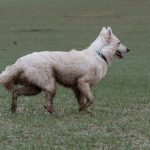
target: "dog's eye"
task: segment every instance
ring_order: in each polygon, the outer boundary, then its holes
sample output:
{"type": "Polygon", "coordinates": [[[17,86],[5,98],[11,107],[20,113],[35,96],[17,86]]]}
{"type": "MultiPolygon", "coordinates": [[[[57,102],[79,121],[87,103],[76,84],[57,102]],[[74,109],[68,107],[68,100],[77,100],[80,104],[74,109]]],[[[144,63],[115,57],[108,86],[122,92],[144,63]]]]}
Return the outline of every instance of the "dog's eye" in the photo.
{"type": "Polygon", "coordinates": [[[121,42],[118,42],[118,46],[120,43],[121,42]]]}

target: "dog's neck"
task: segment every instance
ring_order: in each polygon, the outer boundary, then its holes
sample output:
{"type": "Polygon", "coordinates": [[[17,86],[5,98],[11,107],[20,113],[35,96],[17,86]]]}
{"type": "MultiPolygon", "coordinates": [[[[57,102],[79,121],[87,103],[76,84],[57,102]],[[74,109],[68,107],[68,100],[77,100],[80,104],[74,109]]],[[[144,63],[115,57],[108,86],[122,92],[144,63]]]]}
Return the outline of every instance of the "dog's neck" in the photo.
{"type": "Polygon", "coordinates": [[[97,53],[106,63],[108,66],[107,58],[100,52],[101,53],[97,53]]]}
{"type": "Polygon", "coordinates": [[[112,62],[112,60],[114,56],[112,49],[114,49],[110,46],[107,46],[101,49],[101,53],[106,57],[107,61],[107,65],[110,66],[112,62]]]}
{"type": "Polygon", "coordinates": [[[91,49],[99,53],[100,53],[101,49],[108,44],[105,42],[104,41],[100,36],[98,36],[95,41],[91,43],[91,45],[87,48],[90,49],[91,49]]]}
{"type": "Polygon", "coordinates": [[[88,48],[88,49],[93,50],[105,61],[108,66],[111,64],[113,55],[109,55],[111,54],[107,52],[103,52],[102,49],[108,46],[108,43],[103,40],[100,36],[98,36],[95,41],[91,43],[91,44],[88,48]]]}

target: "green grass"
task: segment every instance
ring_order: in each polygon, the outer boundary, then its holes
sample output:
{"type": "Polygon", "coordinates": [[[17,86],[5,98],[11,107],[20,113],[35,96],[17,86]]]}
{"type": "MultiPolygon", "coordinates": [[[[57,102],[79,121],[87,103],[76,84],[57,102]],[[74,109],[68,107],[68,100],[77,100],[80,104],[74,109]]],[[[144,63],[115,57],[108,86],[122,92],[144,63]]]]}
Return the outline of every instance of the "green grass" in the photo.
{"type": "Polygon", "coordinates": [[[149,11],[150,1],[148,0],[94,0],[44,0],[0,0],[0,72],[8,65],[14,63],[17,58],[34,51],[51,50],[70,50],[71,48],[82,49],[88,46],[96,37],[103,26],[111,26],[113,30],[123,43],[129,47],[132,51],[122,60],[115,60],[109,69],[106,78],[92,89],[95,99],[92,110],[97,113],[93,118],[85,113],[78,113],[76,99],[71,91],[58,86],[57,95],[54,101],[56,110],[59,115],[59,118],[52,117],[45,111],[43,106],[44,102],[44,93],[34,97],[23,97],[18,99],[18,110],[16,114],[11,114],[10,110],[11,96],[4,88],[0,87],[0,149],[16,150],[33,149],[100,149],[106,150],[110,149],[115,150],[150,150],[150,66],[150,48],[149,41],[150,33],[149,29],[150,23],[150,15],[149,11]]]}

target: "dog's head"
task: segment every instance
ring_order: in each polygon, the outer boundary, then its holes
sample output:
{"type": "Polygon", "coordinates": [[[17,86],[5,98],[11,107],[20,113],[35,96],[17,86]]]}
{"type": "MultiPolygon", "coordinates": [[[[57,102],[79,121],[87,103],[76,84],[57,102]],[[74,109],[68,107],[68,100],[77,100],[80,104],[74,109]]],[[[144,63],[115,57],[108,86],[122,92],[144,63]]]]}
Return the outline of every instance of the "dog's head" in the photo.
{"type": "Polygon", "coordinates": [[[123,58],[125,53],[129,52],[130,51],[125,45],[121,44],[120,40],[114,35],[110,27],[107,28],[107,29],[104,27],[103,27],[100,33],[100,36],[106,45],[106,46],[113,47],[107,50],[111,50],[111,53],[118,58],[123,58]]]}

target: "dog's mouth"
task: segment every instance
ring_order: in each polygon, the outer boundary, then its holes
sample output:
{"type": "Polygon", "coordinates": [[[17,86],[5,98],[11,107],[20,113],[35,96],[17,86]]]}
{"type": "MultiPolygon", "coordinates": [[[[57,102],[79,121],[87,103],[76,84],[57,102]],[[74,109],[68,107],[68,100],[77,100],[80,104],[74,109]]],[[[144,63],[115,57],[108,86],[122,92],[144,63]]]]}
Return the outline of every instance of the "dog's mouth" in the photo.
{"type": "Polygon", "coordinates": [[[117,57],[117,58],[122,59],[123,57],[123,56],[121,52],[117,50],[115,54],[117,57]]]}

